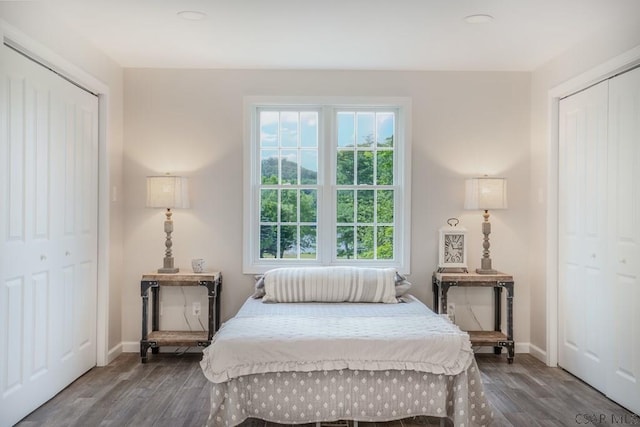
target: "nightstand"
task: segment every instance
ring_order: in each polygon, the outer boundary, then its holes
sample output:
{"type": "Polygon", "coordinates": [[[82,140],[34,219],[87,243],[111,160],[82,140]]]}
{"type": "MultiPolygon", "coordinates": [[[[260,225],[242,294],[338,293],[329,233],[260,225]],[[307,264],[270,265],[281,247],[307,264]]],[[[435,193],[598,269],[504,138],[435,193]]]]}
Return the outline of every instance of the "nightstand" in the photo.
{"type": "Polygon", "coordinates": [[[447,293],[451,287],[489,287],[494,289],[494,331],[468,331],[472,345],[477,346],[494,346],[494,354],[500,354],[503,347],[508,351],[508,362],[512,363],[514,358],[513,321],[513,309],[514,281],[512,276],[504,273],[488,274],[466,273],[446,273],[434,272],[432,278],[434,309],[436,313],[447,314],[447,293]],[[503,288],[507,290],[506,300],[507,304],[506,309],[507,320],[506,325],[506,335],[501,330],[501,298],[503,288]]]}
{"type": "Polygon", "coordinates": [[[161,346],[191,346],[206,347],[210,344],[214,334],[220,326],[220,295],[222,283],[222,274],[218,272],[207,272],[205,273],[181,273],[173,274],[155,273],[143,275],[141,281],[142,311],[142,338],[140,342],[140,351],[142,363],[146,363],[148,350],[150,347],[155,355],[161,346]],[[208,331],[161,331],[159,327],[160,286],[201,286],[207,288],[208,302],[208,331]],[[151,317],[151,333],[148,332],[148,323],[149,289],[151,289],[152,296],[151,317]]]}

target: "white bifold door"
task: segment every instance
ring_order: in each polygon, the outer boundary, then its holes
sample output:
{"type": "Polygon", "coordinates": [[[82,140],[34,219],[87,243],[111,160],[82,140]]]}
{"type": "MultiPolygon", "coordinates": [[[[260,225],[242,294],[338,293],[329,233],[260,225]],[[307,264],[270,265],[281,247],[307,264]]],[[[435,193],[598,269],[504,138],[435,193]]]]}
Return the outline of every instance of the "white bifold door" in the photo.
{"type": "Polygon", "coordinates": [[[0,427],[11,426],[46,401],[96,364],[97,218],[98,124],[98,98],[3,45],[0,49],[0,348],[0,427]]]}
{"type": "Polygon", "coordinates": [[[559,365],[634,412],[640,413],[640,231],[640,69],[635,69],[607,80],[560,101],[559,120],[559,365]]]}
{"type": "Polygon", "coordinates": [[[609,111],[609,183],[608,187],[609,217],[609,235],[608,244],[611,304],[607,311],[611,317],[610,329],[605,333],[610,336],[613,343],[610,349],[611,359],[606,394],[614,400],[640,415],[640,67],[636,69],[613,78],[610,82],[609,111]]]}
{"type": "Polygon", "coordinates": [[[559,259],[560,273],[559,318],[561,323],[559,329],[559,359],[560,365],[593,386],[600,389],[606,384],[607,337],[603,327],[612,315],[604,304],[612,287],[607,278],[607,143],[608,121],[608,82],[606,81],[560,101],[559,200],[559,259]]]}

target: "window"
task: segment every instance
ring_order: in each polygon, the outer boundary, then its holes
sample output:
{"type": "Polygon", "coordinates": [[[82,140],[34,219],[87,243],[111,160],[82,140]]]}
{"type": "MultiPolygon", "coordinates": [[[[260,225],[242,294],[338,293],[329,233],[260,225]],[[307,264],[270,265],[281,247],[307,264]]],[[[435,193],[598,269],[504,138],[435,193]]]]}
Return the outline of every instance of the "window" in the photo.
{"type": "Polygon", "coordinates": [[[290,100],[246,98],[245,103],[246,116],[245,153],[244,272],[257,273],[274,267],[304,265],[351,265],[392,266],[409,273],[410,177],[408,122],[410,103],[407,99],[392,99],[351,102],[320,102],[316,99],[290,100]]]}
{"type": "Polygon", "coordinates": [[[259,252],[257,257],[261,260],[291,259],[300,260],[317,260],[318,196],[318,126],[319,112],[302,110],[294,111],[263,109],[258,109],[258,136],[260,181],[257,186],[259,190],[259,252]]]}

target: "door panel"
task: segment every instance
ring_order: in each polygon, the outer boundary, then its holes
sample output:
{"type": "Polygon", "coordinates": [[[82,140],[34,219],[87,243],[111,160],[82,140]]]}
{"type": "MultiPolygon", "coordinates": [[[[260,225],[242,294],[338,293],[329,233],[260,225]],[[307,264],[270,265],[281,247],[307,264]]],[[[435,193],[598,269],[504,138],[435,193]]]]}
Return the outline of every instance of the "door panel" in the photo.
{"type": "Polygon", "coordinates": [[[609,167],[612,177],[609,188],[611,197],[610,208],[610,224],[609,228],[611,236],[609,247],[611,277],[613,301],[610,308],[612,319],[611,331],[612,338],[611,349],[612,359],[607,390],[607,395],[624,406],[636,413],[640,413],[640,309],[640,227],[640,69],[636,69],[612,78],[610,86],[610,140],[609,167]]]}
{"type": "Polygon", "coordinates": [[[599,389],[606,387],[606,368],[607,364],[605,335],[600,332],[600,323],[607,321],[607,313],[600,307],[607,296],[606,265],[606,255],[603,248],[606,243],[607,211],[606,199],[607,183],[607,135],[608,83],[604,82],[560,101],[559,170],[559,311],[560,315],[559,336],[559,365],[599,389]]]}
{"type": "Polygon", "coordinates": [[[0,98],[7,101],[0,103],[0,171],[0,193],[3,199],[0,207],[0,370],[0,427],[13,424],[35,409],[93,366],[96,360],[97,206],[98,101],[96,97],[80,89],[5,46],[0,46],[0,98]]]}
{"type": "Polygon", "coordinates": [[[33,342],[38,344],[33,352],[33,357],[31,371],[32,375],[32,379],[44,374],[48,368],[48,358],[50,350],[47,338],[51,335],[49,316],[49,296],[51,292],[50,285],[49,272],[44,271],[33,275],[33,298],[32,296],[33,305],[32,310],[33,314],[33,324],[31,329],[35,331],[33,342]]]}

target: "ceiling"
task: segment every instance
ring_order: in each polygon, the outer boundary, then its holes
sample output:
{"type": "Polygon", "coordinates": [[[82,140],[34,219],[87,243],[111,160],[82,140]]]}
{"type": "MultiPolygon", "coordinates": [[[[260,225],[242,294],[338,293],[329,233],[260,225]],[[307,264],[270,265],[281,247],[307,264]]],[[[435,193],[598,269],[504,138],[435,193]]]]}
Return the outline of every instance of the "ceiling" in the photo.
{"type": "Polygon", "coordinates": [[[451,70],[488,70],[531,71],[578,43],[596,35],[634,24],[640,29],[640,0],[42,0],[42,8],[49,18],[62,20],[76,34],[87,39],[123,67],[266,69],[451,70]],[[469,24],[462,18],[473,14],[490,14],[495,20],[482,24],[469,24]],[[206,17],[199,21],[185,20],[176,14],[184,10],[205,12],[206,17]]]}

